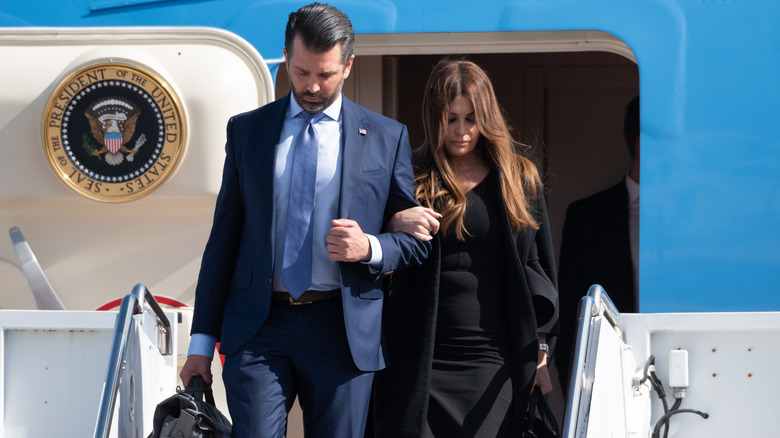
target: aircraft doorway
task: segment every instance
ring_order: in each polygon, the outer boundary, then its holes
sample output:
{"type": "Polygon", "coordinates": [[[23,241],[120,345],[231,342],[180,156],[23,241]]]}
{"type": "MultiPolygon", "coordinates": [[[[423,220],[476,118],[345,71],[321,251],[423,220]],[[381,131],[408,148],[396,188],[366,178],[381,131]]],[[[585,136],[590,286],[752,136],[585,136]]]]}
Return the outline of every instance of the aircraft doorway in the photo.
{"type": "MultiPolygon", "coordinates": [[[[359,35],[356,44],[357,57],[351,74],[344,86],[345,95],[358,103],[403,123],[408,127],[412,149],[418,147],[423,141],[421,118],[422,95],[429,73],[441,57],[465,58],[479,64],[491,78],[499,101],[509,122],[513,125],[521,141],[531,145],[545,185],[554,246],[558,258],[566,209],[570,203],[615,185],[628,171],[631,160],[622,131],[627,102],[639,94],[639,71],[632,54],[623,43],[606,34],[599,34],[609,43],[583,52],[576,44],[509,44],[463,44],[470,36],[465,34],[449,35],[439,43],[426,45],[418,40],[427,37],[417,33],[415,42],[383,40],[387,38],[396,40],[411,36],[373,36],[359,35]]],[[[290,91],[285,69],[280,67],[276,82],[277,98],[290,91]]],[[[549,399],[558,417],[562,419],[564,396],[558,388],[549,399]]],[[[566,33],[550,33],[553,41],[566,33]]],[[[557,378],[553,370],[553,382],[557,389],[557,378]]]]}
{"type": "MultiPolygon", "coordinates": [[[[420,116],[423,90],[429,73],[435,63],[443,56],[463,57],[480,65],[491,77],[496,93],[509,121],[515,128],[521,140],[531,145],[545,184],[554,244],[558,255],[566,208],[570,203],[615,184],[627,171],[630,159],[623,136],[623,121],[626,105],[639,91],[638,67],[633,60],[619,54],[602,51],[584,52],[431,54],[417,55],[361,55],[359,49],[353,72],[344,86],[344,92],[351,100],[407,124],[412,148],[419,147],[423,138],[420,116]]],[[[276,98],[290,91],[285,69],[280,67],[276,82],[276,98]]]]}

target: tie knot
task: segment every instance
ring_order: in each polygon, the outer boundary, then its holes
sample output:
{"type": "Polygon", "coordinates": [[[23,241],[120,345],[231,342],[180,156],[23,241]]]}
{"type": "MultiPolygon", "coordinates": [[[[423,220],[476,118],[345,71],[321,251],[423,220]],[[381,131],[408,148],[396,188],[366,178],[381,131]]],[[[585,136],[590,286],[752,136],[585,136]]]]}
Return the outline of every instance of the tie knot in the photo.
{"type": "Polygon", "coordinates": [[[307,124],[315,124],[324,116],[324,112],[314,113],[310,113],[306,111],[301,111],[301,115],[304,120],[307,124]]]}

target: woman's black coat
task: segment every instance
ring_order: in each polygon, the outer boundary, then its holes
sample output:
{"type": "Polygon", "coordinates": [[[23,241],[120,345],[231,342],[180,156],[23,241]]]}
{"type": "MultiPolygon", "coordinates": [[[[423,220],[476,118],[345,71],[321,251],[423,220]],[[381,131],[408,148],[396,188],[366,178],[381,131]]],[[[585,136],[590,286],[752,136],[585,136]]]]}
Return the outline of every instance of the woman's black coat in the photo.
{"type": "MultiPolygon", "coordinates": [[[[385,332],[390,361],[388,367],[375,375],[373,407],[375,437],[422,437],[426,421],[438,302],[440,262],[440,245],[438,237],[434,237],[432,250],[427,261],[422,266],[395,273],[390,281],[384,316],[385,332]]],[[[526,410],[535,375],[538,358],[538,332],[548,333],[548,343],[552,343],[557,332],[558,301],[554,254],[544,197],[540,190],[535,201],[536,218],[540,225],[538,231],[530,228],[514,233],[511,229],[503,198],[498,196],[503,214],[500,219],[505,237],[508,281],[507,308],[510,333],[510,364],[512,372],[514,400],[515,405],[523,414],[526,410]]],[[[500,167],[496,171],[490,173],[491,189],[501,194],[500,167]]]]}

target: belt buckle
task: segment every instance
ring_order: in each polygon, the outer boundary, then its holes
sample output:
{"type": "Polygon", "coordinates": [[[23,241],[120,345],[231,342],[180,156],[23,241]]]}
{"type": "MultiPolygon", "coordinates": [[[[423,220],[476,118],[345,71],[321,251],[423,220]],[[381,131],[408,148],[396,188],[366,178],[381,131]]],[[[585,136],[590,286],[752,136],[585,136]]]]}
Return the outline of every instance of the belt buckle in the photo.
{"type": "Polygon", "coordinates": [[[313,302],[311,301],[296,301],[292,296],[288,294],[289,304],[290,305],[297,306],[306,304],[310,304],[313,302]]]}

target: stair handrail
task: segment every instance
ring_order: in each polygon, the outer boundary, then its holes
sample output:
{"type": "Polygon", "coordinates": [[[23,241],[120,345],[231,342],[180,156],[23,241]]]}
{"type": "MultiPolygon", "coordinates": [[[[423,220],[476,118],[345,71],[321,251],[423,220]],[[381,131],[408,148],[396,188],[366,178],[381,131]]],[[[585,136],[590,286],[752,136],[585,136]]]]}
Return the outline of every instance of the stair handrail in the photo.
{"type": "Polygon", "coordinates": [[[107,438],[110,431],[121,375],[125,361],[125,355],[130,334],[130,330],[133,320],[132,315],[144,312],[144,302],[151,309],[157,319],[158,333],[158,349],[162,355],[172,355],[172,343],[170,322],[157,301],[144,284],[137,284],[130,293],[123,298],[117,316],[108,367],[95,428],[94,438],[107,438]]]}
{"type": "Polygon", "coordinates": [[[573,366],[569,381],[569,393],[564,421],[563,436],[567,438],[576,438],[576,427],[579,414],[578,410],[583,388],[583,373],[585,365],[591,324],[592,319],[601,316],[605,317],[615,330],[620,338],[625,341],[622,317],[620,313],[601,285],[595,284],[588,289],[588,294],[581,299],[579,303],[577,336],[574,355],[572,359],[573,366]]]}

